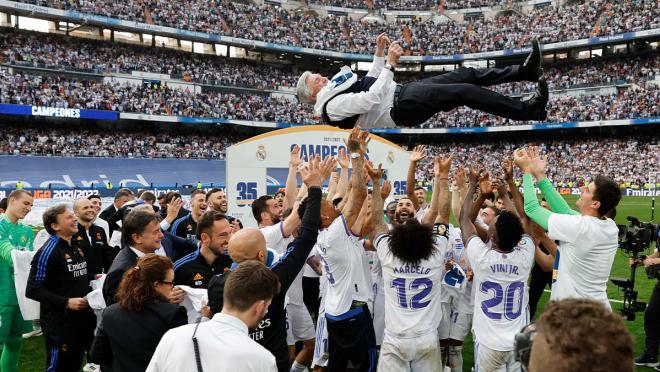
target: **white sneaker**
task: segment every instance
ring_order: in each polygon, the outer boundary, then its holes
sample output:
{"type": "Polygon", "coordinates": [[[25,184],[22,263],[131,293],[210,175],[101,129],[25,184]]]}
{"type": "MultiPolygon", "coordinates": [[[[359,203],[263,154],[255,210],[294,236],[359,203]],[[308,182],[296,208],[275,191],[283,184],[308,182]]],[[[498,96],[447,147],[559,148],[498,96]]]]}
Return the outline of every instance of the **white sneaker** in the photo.
{"type": "Polygon", "coordinates": [[[43,333],[41,329],[39,329],[23,334],[22,337],[23,339],[27,339],[29,338],[43,335],[43,333]]]}
{"type": "Polygon", "coordinates": [[[91,363],[87,363],[83,368],[83,372],[99,372],[100,370],[100,366],[96,364],[91,363]]]}

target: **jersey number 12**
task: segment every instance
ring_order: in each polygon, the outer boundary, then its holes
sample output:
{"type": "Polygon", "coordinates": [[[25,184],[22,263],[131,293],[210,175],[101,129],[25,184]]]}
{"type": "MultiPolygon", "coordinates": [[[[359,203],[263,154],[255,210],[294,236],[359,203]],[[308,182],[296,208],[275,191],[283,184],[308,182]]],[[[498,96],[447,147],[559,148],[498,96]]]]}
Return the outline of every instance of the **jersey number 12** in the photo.
{"type": "Polygon", "coordinates": [[[411,281],[409,287],[406,284],[406,278],[394,278],[391,283],[391,287],[397,291],[399,301],[399,305],[403,308],[409,308],[413,310],[424,308],[430,304],[430,299],[424,302],[424,298],[428,296],[432,289],[433,283],[429,278],[418,278],[411,281]],[[408,302],[407,293],[406,294],[407,289],[414,290],[421,289],[418,293],[412,296],[408,302]]]}

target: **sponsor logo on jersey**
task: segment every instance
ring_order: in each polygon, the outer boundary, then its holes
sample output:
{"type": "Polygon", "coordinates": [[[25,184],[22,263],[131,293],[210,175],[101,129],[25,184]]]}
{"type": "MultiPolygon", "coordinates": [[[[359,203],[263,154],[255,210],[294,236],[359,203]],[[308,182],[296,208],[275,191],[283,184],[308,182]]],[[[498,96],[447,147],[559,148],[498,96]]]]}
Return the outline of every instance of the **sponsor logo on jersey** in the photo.
{"type": "Polygon", "coordinates": [[[193,278],[193,280],[197,281],[199,280],[203,280],[203,276],[199,273],[196,273],[193,278]]]}
{"type": "Polygon", "coordinates": [[[78,236],[76,240],[79,241],[83,240],[82,236],[78,236]]]}

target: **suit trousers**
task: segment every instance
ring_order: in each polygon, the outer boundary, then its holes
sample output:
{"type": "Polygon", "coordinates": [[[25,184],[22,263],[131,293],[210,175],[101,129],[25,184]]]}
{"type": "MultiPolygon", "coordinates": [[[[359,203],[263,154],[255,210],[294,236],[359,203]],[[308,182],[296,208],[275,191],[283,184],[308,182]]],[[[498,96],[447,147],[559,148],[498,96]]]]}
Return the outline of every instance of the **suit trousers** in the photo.
{"type": "Polygon", "coordinates": [[[462,67],[447,73],[403,85],[399,94],[398,99],[390,113],[393,120],[399,126],[413,127],[425,122],[440,111],[448,111],[461,106],[465,106],[502,117],[517,120],[533,120],[538,115],[530,105],[516,98],[509,97],[485,88],[492,85],[521,81],[518,65],[501,68],[482,68],[478,69],[462,67]]]}

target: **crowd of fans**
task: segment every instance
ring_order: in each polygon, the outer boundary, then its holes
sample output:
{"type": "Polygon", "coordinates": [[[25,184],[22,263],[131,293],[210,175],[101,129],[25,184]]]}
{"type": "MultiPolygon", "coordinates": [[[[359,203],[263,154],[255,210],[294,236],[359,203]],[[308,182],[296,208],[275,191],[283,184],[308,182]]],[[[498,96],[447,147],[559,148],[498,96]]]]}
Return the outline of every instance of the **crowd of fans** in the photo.
{"type": "MultiPolygon", "coordinates": [[[[239,135],[233,133],[185,134],[168,133],[155,131],[110,133],[105,129],[55,128],[44,128],[21,125],[4,125],[0,138],[0,155],[80,156],[89,157],[168,158],[193,159],[224,159],[226,147],[243,139],[239,135]]],[[[556,184],[577,185],[590,180],[595,169],[622,183],[628,183],[643,186],[648,180],[649,174],[660,162],[660,135],[648,137],[611,137],[595,139],[563,139],[539,141],[534,142],[548,157],[549,164],[555,164],[548,175],[556,184]],[[608,150],[603,152],[603,145],[606,141],[608,150]]],[[[429,152],[427,158],[417,169],[417,179],[423,182],[433,180],[432,155],[452,153],[462,164],[482,167],[496,175],[500,173],[501,165],[497,159],[502,159],[519,147],[529,142],[526,138],[523,142],[516,140],[472,142],[453,142],[445,144],[428,146],[429,152]],[[489,159],[484,162],[483,154],[490,154],[489,159]]]]}
{"type": "MultiPolygon", "coordinates": [[[[0,76],[0,102],[5,103],[52,107],[90,109],[157,115],[165,115],[308,124],[319,123],[311,107],[289,99],[268,95],[256,95],[238,94],[211,90],[200,93],[194,93],[187,89],[175,89],[164,85],[157,87],[108,81],[76,79],[59,76],[31,75],[1,71],[0,76]]],[[[619,119],[660,116],[660,90],[650,84],[645,88],[636,85],[620,93],[607,95],[559,96],[551,98],[548,109],[548,121],[556,122],[619,119]]],[[[449,112],[441,112],[422,126],[428,128],[478,127],[529,124],[486,114],[482,112],[463,107],[449,112]]]]}
{"type": "MultiPolygon", "coordinates": [[[[660,162],[660,136],[656,135],[651,137],[638,137],[586,139],[565,139],[534,142],[547,157],[548,164],[552,164],[547,175],[557,186],[581,186],[586,182],[590,182],[596,174],[600,173],[612,178],[620,185],[644,187],[647,182],[652,182],[650,175],[660,162]],[[603,151],[603,144],[607,142],[607,151],[603,151]]],[[[427,157],[417,168],[416,179],[429,182],[433,179],[433,168],[430,163],[435,155],[454,153],[454,159],[459,159],[462,166],[472,166],[489,171],[493,178],[502,176],[500,160],[510,156],[514,150],[528,143],[529,139],[524,140],[494,141],[479,143],[469,143],[453,142],[442,145],[429,145],[427,157]]],[[[660,182],[656,177],[655,182],[660,182]]],[[[522,175],[516,175],[517,179],[522,175]]]]}
{"type": "Polygon", "coordinates": [[[327,6],[332,6],[348,8],[363,9],[367,8],[374,9],[403,10],[429,10],[438,9],[442,6],[445,9],[460,9],[484,7],[491,7],[511,3],[511,0],[442,0],[375,0],[370,4],[363,0],[311,0],[311,4],[321,4],[327,6]]]}
{"type": "MultiPolygon", "coordinates": [[[[229,0],[174,2],[162,0],[147,0],[140,6],[137,1],[127,4],[104,1],[21,0],[41,5],[93,13],[147,22],[146,14],[156,24],[191,30],[312,48],[371,54],[374,48],[373,34],[385,32],[406,43],[406,49],[413,55],[440,55],[495,50],[525,46],[535,36],[545,43],[586,38],[595,34],[608,34],[660,27],[660,8],[655,0],[643,0],[629,1],[607,0],[585,1],[559,7],[552,5],[534,8],[527,13],[516,11],[507,11],[494,18],[475,17],[459,22],[438,23],[409,20],[386,24],[374,24],[332,15],[320,16],[312,12],[288,10],[273,6],[236,3],[229,0]],[[407,37],[403,38],[403,31],[407,27],[406,33],[407,37]],[[365,35],[369,35],[369,39],[361,39],[365,35]]],[[[474,1],[466,0],[459,5],[482,4],[481,0],[474,1]]],[[[411,0],[402,0],[402,4],[419,4],[411,0]]]]}
{"type": "MultiPolygon", "coordinates": [[[[122,43],[96,42],[70,37],[5,29],[0,36],[0,62],[5,63],[57,69],[84,71],[105,74],[114,72],[127,73],[139,71],[168,74],[172,77],[205,84],[266,89],[275,89],[295,86],[299,75],[287,68],[281,68],[271,65],[256,65],[248,61],[238,61],[216,56],[204,55],[162,48],[141,47],[122,43]]],[[[653,54],[648,56],[625,59],[588,60],[583,63],[567,63],[545,68],[545,74],[551,90],[566,89],[579,87],[637,82],[653,78],[660,73],[660,54],[653,54]]],[[[512,95],[534,91],[537,84],[524,82],[499,85],[495,89],[504,94],[512,95]]],[[[396,81],[401,83],[425,77],[414,75],[399,74],[396,81]]]]}
{"type": "Polygon", "coordinates": [[[28,32],[5,28],[0,35],[0,62],[22,64],[50,68],[93,72],[94,73],[128,73],[135,71],[169,74],[171,77],[204,84],[272,89],[295,86],[296,76],[288,70],[267,65],[257,65],[246,60],[234,61],[223,57],[178,51],[165,48],[151,48],[122,43],[93,41],[59,35],[28,32]]]}
{"type": "Polygon", "coordinates": [[[18,155],[104,157],[204,159],[224,159],[226,148],[240,139],[236,136],[231,134],[224,134],[211,137],[198,135],[175,135],[170,133],[130,132],[114,133],[106,130],[35,128],[28,128],[21,126],[3,125],[3,130],[0,134],[0,155],[18,155]]]}

